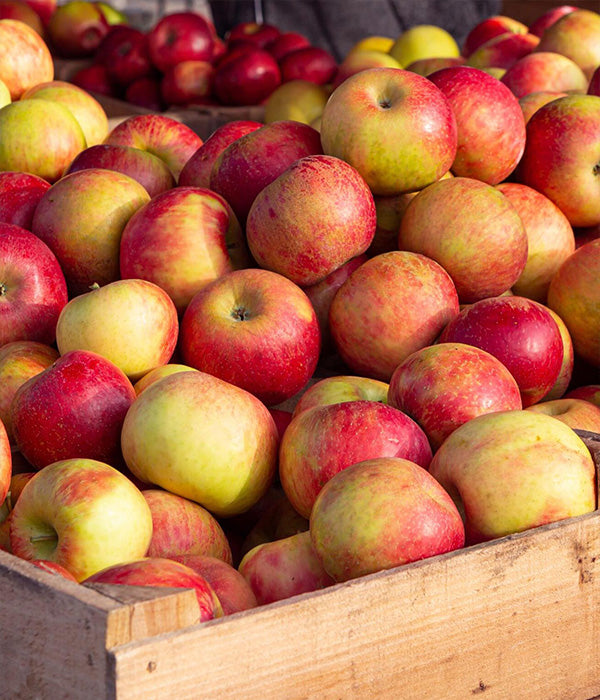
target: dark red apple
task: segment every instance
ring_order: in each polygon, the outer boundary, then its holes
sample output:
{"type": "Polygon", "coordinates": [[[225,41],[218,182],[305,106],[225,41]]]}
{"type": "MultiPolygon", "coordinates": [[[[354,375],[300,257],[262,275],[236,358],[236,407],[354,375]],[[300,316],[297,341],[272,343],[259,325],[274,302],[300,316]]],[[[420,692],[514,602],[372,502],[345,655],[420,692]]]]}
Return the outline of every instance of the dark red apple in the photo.
{"type": "Polygon", "coordinates": [[[151,76],[155,70],[152,64],[148,48],[148,42],[146,33],[130,25],[113,25],[100,44],[94,58],[95,62],[105,66],[109,77],[115,84],[126,87],[138,79],[151,76]]]}
{"type": "Polygon", "coordinates": [[[331,53],[320,47],[308,46],[288,53],[279,61],[282,82],[287,82],[293,80],[303,80],[322,85],[329,83],[333,80],[337,71],[337,62],[331,53]]]}
{"type": "Polygon", "coordinates": [[[233,26],[229,31],[227,37],[228,44],[240,39],[246,40],[261,48],[263,48],[278,38],[281,32],[277,27],[271,24],[260,22],[242,22],[233,26]]]}
{"type": "Polygon", "coordinates": [[[168,14],[162,17],[147,34],[149,52],[152,63],[155,67],[164,72],[170,67],[184,60],[192,60],[211,61],[213,55],[214,35],[210,24],[201,14],[190,11],[183,11],[168,14]]]}
{"type": "Polygon", "coordinates": [[[533,34],[541,38],[541,37],[545,30],[563,16],[579,9],[578,7],[567,5],[560,5],[549,9],[539,16],[534,22],[529,25],[529,33],[533,34]]]}
{"type": "Polygon", "coordinates": [[[215,70],[211,62],[202,60],[185,60],[167,69],[162,78],[160,85],[162,101],[168,106],[182,106],[194,104],[205,104],[210,102],[212,98],[212,90],[215,70]]]}
{"type": "Polygon", "coordinates": [[[162,99],[159,79],[152,77],[145,77],[134,81],[126,87],[124,98],[127,102],[150,110],[156,112],[164,110],[165,106],[162,99]]]}
{"type": "Polygon", "coordinates": [[[46,190],[50,187],[50,183],[38,176],[30,173],[8,171],[0,173],[0,222],[13,224],[21,227],[30,230],[34,211],[40,199],[46,190]]]}
{"type": "Polygon", "coordinates": [[[239,50],[226,54],[219,62],[216,68],[214,79],[214,94],[223,105],[240,106],[258,105],[265,100],[281,82],[281,73],[278,63],[270,53],[262,48],[239,50]]]}
{"type": "Polygon", "coordinates": [[[293,32],[283,32],[274,40],[268,44],[265,47],[273,56],[278,62],[287,54],[298,49],[307,47],[311,45],[309,39],[301,33],[293,32]]]}
{"type": "Polygon", "coordinates": [[[118,97],[118,90],[113,84],[109,76],[105,66],[97,64],[83,67],[77,70],[70,78],[70,82],[89,92],[112,97],[118,97]]]}

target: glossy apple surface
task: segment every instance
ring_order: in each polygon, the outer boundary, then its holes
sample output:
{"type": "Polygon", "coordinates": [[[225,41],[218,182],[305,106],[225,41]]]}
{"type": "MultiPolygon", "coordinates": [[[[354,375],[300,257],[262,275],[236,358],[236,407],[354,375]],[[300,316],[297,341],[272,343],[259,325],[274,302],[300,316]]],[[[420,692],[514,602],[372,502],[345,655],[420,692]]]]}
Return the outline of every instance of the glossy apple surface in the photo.
{"type": "Polygon", "coordinates": [[[23,172],[8,171],[0,173],[0,222],[13,224],[30,230],[35,209],[44,192],[50,187],[50,183],[38,176],[23,172]]]}
{"type": "Polygon", "coordinates": [[[154,66],[164,73],[168,68],[184,60],[195,60],[210,61],[212,57],[214,39],[209,22],[201,14],[191,11],[169,12],[157,21],[147,34],[148,48],[151,60],[154,66]]]}
{"type": "Polygon", "coordinates": [[[25,23],[18,20],[6,19],[0,19],[0,42],[3,48],[0,57],[0,75],[2,80],[9,89],[11,100],[18,100],[25,90],[39,83],[54,79],[54,66],[51,53],[46,43],[36,31],[25,23]]]}

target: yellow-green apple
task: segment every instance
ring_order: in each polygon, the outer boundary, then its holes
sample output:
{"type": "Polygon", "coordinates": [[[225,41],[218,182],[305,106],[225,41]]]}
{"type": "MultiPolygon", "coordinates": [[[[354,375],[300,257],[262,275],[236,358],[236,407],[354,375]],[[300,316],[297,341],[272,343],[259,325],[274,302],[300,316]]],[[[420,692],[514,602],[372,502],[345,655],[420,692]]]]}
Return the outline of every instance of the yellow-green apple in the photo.
{"type": "Polygon", "coordinates": [[[460,66],[465,64],[466,60],[465,58],[458,56],[456,57],[440,57],[419,59],[406,66],[405,69],[423,76],[426,77],[432,73],[443,68],[460,66]]]}
{"type": "Polygon", "coordinates": [[[332,53],[322,47],[314,46],[307,46],[287,53],[278,61],[281,72],[281,82],[287,82],[293,80],[304,80],[323,85],[333,83],[337,73],[337,62],[332,53]]]}
{"type": "Polygon", "coordinates": [[[57,55],[64,58],[85,58],[93,55],[108,32],[110,27],[104,15],[96,3],[85,0],[66,0],[68,1],[57,6],[49,18],[46,28],[49,41],[53,51],[57,55]]]}
{"type": "Polygon", "coordinates": [[[10,223],[30,230],[35,209],[44,192],[50,187],[50,183],[39,176],[24,172],[5,171],[0,173],[0,221],[4,223],[10,223]]]}
{"type": "Polygon", "coordinates": [[[210,61],[212,57],[214,40],[210,24],[204,16],[199,13],[190,11],[169,12],[157,21],[147,34],[148,48],[153,65],[163,73],[170,67],[185,60],[195,60],[210,61]]]}
{"type": "Polygon", "coordinates": [[[600,407],[600,384],[589,384],[576,387],[567,392],[564,396],[565,399],[580,399],[588,401],[597,406],[600,407]]]}
{"type": "Polygon", "coordinates": [[[162,76],[160,83],[161,98],[166,106],[187,106],[197,104],[209,104],[212,100],[212,87],[215,69],[210,61],[186,60],[168,68],[162,76]]]}
{"type": "Polygon", "coordinates": [[[252,46],[236,49],[230,49],[218,62],[215,68],[213,83],[213,92],[216,99],[222,104],[230,106],[244,106],[257,105],[263,102],[282,81],[281,70],[277,61],[267,50],[252,46]]]}
{"type": "Polygon", "coordinates": [[[519,98],[519,103],[523,112],[526,124],[533,115],[539,108],[557,98],[566,96],[568,94],[564,92],[553,93],[555,92],[538,91],[538,92],[530,93],[519,98]]]}
{"type": "Polygon", "coordinates": [[[11,410],[13,432],[16,446],[34,468],[41,469],[54,461],[75,458],[90,458],[117,465],[120,457],[120,434],[125,415],[136,396],[130,381],[116,365],[96,353],[80,350],[75,350],[63,354],[54,364],[26,381],[17,391],[13,399],[11,410]]]}
{"type": "Polygon", "coordinates": [[[114,84],[123,88],[128,86],[137,80],[155,75],[156,70],[152,64],[148,50],[147,33],[138,28],[125,24],[113,25],[100,43],[94,55],[94,63],[104,66],[108,77],[114,84]]]}
{"type": "Polygon", "coordinates": [[[194,554],[173,555],[170,558],[189,567],[205,578],[215,593],[221,605],[224,615],[228,615],[257,607],[258,603],[255,595],[247,581],[239,571],[230,564],[214,557],[194,554]]]}
{"type": "Polygon", "coordinates": [[[390,195],[418,190],[434,182],[450,169],[456,154],[457,143],[456,122],[450,105],[443,93],[426,78],[415,73],[395,68],[370,68],[349,77],[332,93],[325,107],[321,120],[320,133],[324,153],[343,159],[358,170],[375,195],[390,195]]]}
{"type": "Polygon", "coordinates": [[[468,303],[504,293],[517,281],[527,262],[527,235],[520,217],[508,198],[493,186],[471,177],[456,177],[438,181],[421,191],[409,203],[401,222],[398,243],[400,249],[425,255],[440,264],[450,275],[456,287],[461,303],[468,303]]]}
{"type": "Polygon", "coordinates": [[[450,33],[441,27],[429,24],[417,24],[403,31],[395,40],[388,53],[397,60],[401,66],[406,66],[415,61],[422,58],[460,56],[460,50],[456,41],[450,33]]]}
{"type": "Polygon", "coordinates": [[[387,36],[377,35],[368,35],[358,40],[351,48],[350,51],[359,50],[377,50],[385,52],[389,52],[395,42],[395,38],[387,36]]]}
{"type": "Polygon", "coordinates": [[[306,47],[311,45],[310,40],[304,35],[298,32],[290,31],[286,32],[280,32],[280,34],[262,46],[278,61],[288,53],[297,49],[306,47]]]}
{"type": "Polygon", "coordinates": [[[376,216],[373,196],[366,182],[356,169],[338,157],[321,155],[300,158],[258,194],[248,214],[246,232],[250,252],[261,267],[280,273],[300,285],[306,286],[319,282],[351,259],[364,253],[372,242],[376,226],[376,216]]]}
{"type": "Polygon", "coordinates": [[[280,29],[274,25],[263,22],[246,21],[236,23],[227,33],[227,40],[228,44],[232,44],[238,40],[242,39],[262,48],[266,47],[273,41],[279,37],[281,33],[280,29]]]}
{"type": "Polygon", "coordinates": [[[523,408],[541,400],[552,388],[561,370],[563,359],[563,343],[558,326],[549,310],[539,303],[524,297],[514,295],[490,297],[466,306],[444,329],[439,337],[439,342],[465,343],[483,349],[497,358],[512,374],[520,388],[523,408]]]}
{"type": "Polygon", "coordinates": [[[314,505],[310,519],[310,535],[314,548],[326,571],[339,583],[381,570],[391,568],[461,548],[465,541],[465,531],[460,514],[448,493],[424,468],[402,458],[384,457],[357,462],[333,477],[322,489],[314,505]]]}
{"type": "Polygon", "coordinates": [[[170,559],[158,557],[147,557],[133,560],[126,560],[109,566],[83,579],[82,584],[106,584],[136,586],[148,586],[192,589],[196,594],[198,605],[198,623],[221,617],[223,613],[220,602],[212,588],[205,578],[189,567],[179,562],[170,559]]]}
{"type": "Polygon", "coordinates": [[[0,418],[6,430],[10,442],[14,443],[11,408],[12,401],[17,389],[29,379],[51,366],[60,356],[54,346],[34,341],[24,340],[10,342],[0,346],[0,418]]]}
{"type": "Polygon", "coordinates": [[[210,188],[223,196],[230,204],[240,222],[244,224],[255,197],[297,160],[303,157],[322,153],[319,132],[310,126],[291,120],[284,120],[256,129],[236,139],[220,152],[213,164],[210,177],[210,188]]]}
{"type": "Polygon", "coordinates": [[[61,311],[56,327],[56,342],[61,355],[73,350],[84,350],[94,352],[108,359],[134,382],[156,367],[168,363],[176,348],[179,326],[176,308],[168,294],[158,285],[142,279],[122,279],[79,295],[71,299],[61,311]]]}
{"type": "Polygon", "coordinates": [[[198,371],[194,368],[183,364],[172,362],[156,367],[145,374],[133,384],[137,396],[150,385],[166,376],[183,371],[198,371]]]}
{"type": "Polygon", "coordinates": [[[178,181],[178,186],[191,186],[209,188],[212,167],[219,154],[231,143],[246,134],[261,128],[264,124],[260,122],[249,120],[232,120],[218,127],[203,143],[188,160],[180,173],[178,181]]]}
{"type": "Polygon", "coordinates": [[[545,30],[564,15],[579,9],[579,7],[567,5],[559,5],[548,9],[536,18],[529,26],[528,31],[537,36],[542,37],[545,30]]]}
{"type": "Polygon", "coordinates": [[[528,94],[542,92],[559,92],[586,93],[588,86],[588,79],[582,70],[574,61],[563,55],[549,51],[545,52],[532,52],[517,61],[502,75],[501,82],[505,84],[517,98],[521,98],[528,94]]]}
{"type": "Polygon", "coordinates": [[[416,421],[428,437],[433,451],[437,450],[444,440],[459,426],[476,416],[495,411],[522,409],[520,390],[516,380],[500,360],[480,348],[458,342],[441,342],[416,351],[399,364],[389,381],[388,404],[404,412],[416,421]]]}
{"type": "Polygon", "coordinates": [[[374,50],[354,50],[347,54],[343,61],[339,65],[332,82],[333,90],[348,77],[368,68],[381,67],[402,68],[399,62],[392,56],[386,52],[374,50]]]}
{"type": "Polygon", "coordinates": [[[112,97],[117,97],[119,93],[117,87],[112,82],[109,77],[105,66],[97,64],[85,65],[75,71],[70,78],[70,82],[89,92],[95,93],[112,97]]]}
{"type": "Polygon", "coordinates": [[[0,19],[0,43],[3,49],[0,55],[0,79],[8,88],[11,100],[18,100],[27,89],[41,82],[53,80],[54,76],[54,65],[52,56],[48,47],[44,40],[36,31],[20,20],[0,19]]]}
{"type": "Polygon", "coordinates": [[[166,163],[160,158],[147,151],[128,146],[104,144],[99,144],[86,148],[73,159],[65,174],[92,168],[100,168],[112,170],[131,177],[143,186],[151,198],[175,186],[175,180],[166,163]]]}
{"type": "Polygon", "coordinates": [[[530,53],[539,45],[540,39],[531,33],[522,33],[506,32],[490,39],[471,53],[467,59],[467,65],[481,69],[496,68],[507,69],[522,57],[530,53]]]}
{"type": "Polygon", "coordinates": [[[429,75],[429,80],[441,90],[451,105],[457,123],[457,153],[451,169],[455,176],[474,178],[493,185],[503,181],[512,173],[522,156],[525,145],[525,124],[523,114],[517,99],[505,85],[484,71],[466,66],[444,68],[429,75]]]}
{"type": "Polygon", "coordinates": [[[33,98],[14,101],[0,109],[0,171],[12,171],[27,172],[38,176],[52,183],[61,178],[73,158],[86,147],[85,135],[80,125],[68,108],[61,104],[47,100],[33,98]]]}
{"type": "Polygon", "coordinates": [[[1,507],[7,497],[12,476],[12,460],[11,447],[8,434],[3,422],[0,419],[0,505],[1,507]]]}
{"type": "Polygon", "coordinates": [[[289,598],[293,596],[322,589],[334,584],[334,580],[325,570],[312,544],[310,534],[307,530],[282,539],[257,545],[245,554],[237,569],[248,583],[256,598],[258,606],[289,598]]]}
{"type": "Polygon", "coordinates": [[[553,386],[542,400],[546,401],[562,398],[572,381],[574,368],[574,350],[573,343],[568,328],[560,316],[546,305],[543,307],[548,310],[558,326],[563,345],[563,360],[559,374],[553,386]]]}
{"type": "Polygon", "coordinates": [[[456,429],[434,455],[429,471],[451,494],[464,514],[467,544],[478,543],[592,511],[596,508],[595,467],[588,448],[572,429],[554,417],[525,410],[490,413],[475,418],[456,429]]]}
{"type": "Polygon", "coordinates": [[[525,150],[517,171],[517,180],[543,193],[561,209],[574,227],[594,226],[600,222],[600,179],[598,175],[600,156],[600,98],[593,95],[575,94],[556,99],[539,108],[527,123],[527,136],[525,150]]]}
{"type": "Polygon", "coordinates": [[[163,159],[169,167],[176,181],[183,167],[187,161],[203,143],[199,135],[189,126],[173,118],[163,114],[141,114],[131,116],[122,121],[113,128],[103,142],[109,144],[131,146],[145,150],[163,159]]]}
{"type": "Polygon", "coordinates": [[[284,276],[268,270],[250,268],[227,273],[206,285],[193,296],[182,317],[179,345],[184,363],[240,387],[253,394],[268,406],[276,405],[292,397],[304,387],[316,369],[320,352],[320,331],[316,314],[308,297],[296,284],[284,276]]]}
{"type": "Polygon", "coordinates": [[[355,270],[339,289],[331,303],[329,319],[331,333],[339,354],[348,367],[358,374],[388,382],[394,370],[410,353],[433,342],[447,324],[459,311],[458,295],[452,279],[442,266],[424,255],[403,251],[393,251],[373,257],[355,270]]]}
{"type": "Polygon", "coordinates": [[[561,398],[553,400],[541,402],[528,407],[526,410],[538,413],[543,413],[554,417],[576,430],[582,430],[600,433],[600,407],[595,405],[591,402],[578,398],[561,398]]]}
{"type": "Polygon", "coordinates": [[[284,120],[292,120],[311,125],[321,116],[325,105],[330,94],[330,90],[325,86],[301,79],[297,79],[283,83],[276,88],[265,101],[265,109],[264,120],[266,124],[284,120]]]}
{"type": "Polygon", "coordinates": [[[103,107],[91,94],[79,87],[65,81],[56,80],[45,83],[40,83],[26,90],[20,98],[22,100],[34,98],[53,101],[64,105],[74,116],[82,128],[88,147],[101,143],[108,134],[108,117],[103,107]]]}
{"type": "Polygon", "coordinates": [[[293,410],[293,417],[305,410],[318,406],[322,406],[349,401],[367,400],[382,403],[387,403],[387,396],[389,387],[388,383],[373,378],[350,375],[337,375],[318,380],[305,391],[299,399],[293,410]]]}
{"type": "Polygon", "coordinates": [[[600,367],[600,346],[598,339],[600,332],[600,291],[597,281],[600,270],[600,239],[595,239],[578,248],[571,256],[565,260],[552,278],[548,292],[547,305],[560,316],[566,325],[571,336],[576,356],[579,356],[594,367],[600,367]]]}
{"type": "Polygon", "coordinates": [[[275,423],[267,407],[249,392],[203,372],[179,372],[155,382],[139,395],[125,417],[121,438],[122,450],[127,466],[136,477],[196,502],[218,517],[235,515],[251,508],[269,488],[276,470],[278,437],[275,423]]]}
{"type": "Polygon", "coordinates": [[[0,335],[0,346],[13,341],[28,340],[49,344],[54,343],[56,325],[60,313],[68,300],[66,282],[61,268],[55,256],[47,245],[32,233],[16,225],[0,223],[0,335]]]}
{"type": "Polygon", "coordinates": [[[155,112],[161,111],[165,109],[160,92],[160,82],[158,78],[154,77],[146,77],[137,79],[130,83],[125,90],[124,98],[126,102],[136,105],[155,112]]]}
{"type": "Polygon", "coordinates": [[[116,469],[103,462],[92,459],[76,458],[57,461],[47,466],[30,479],[23,489],[12,511],[10,521],[10,543],[14,555],[26,559],[46,559],[62,565],[80,581],[106,567],[145,556],[152,534],[152,520],[150,510],[140,491],[129,479],[116,469]]]}
{"type": "Polygon", "coordinates": [[[461,53],[463,57],[467,57],[483,44],[495,37],[510,32],[518,34],[524,34],[528,32],[528,27],[523,23],[511,17],[502,15],[496,15],[486,18],[480,21],[473,27],[469,31],[462,45],[461,53]]]}
{"type": "Polygon", "coordinates": [[[232,555],[230,545],[221,526],[213,515],[199,504],[177,495],[161,489],[146,488],[142,493],[151,511],[153,524],[152,537],[147,552],[147,556],[172,558],[173,555],[188,554],[204,555],[216,557],[230,564],[232,563],[232,555]]]}
{"type": "Polygon", "coordinates": [[[502,182],[496,188],[506,196],[517,211],[524,225],[528,243],[527,261],[519,277],[513,284],[511,288],[514,294],[545,303],[551,279],[560,266],[575,250],[575,239],[573,230],[567,218],[557,206],[543,194],[525,185],[512,182],[502,182]]]}
{"type": "Polygon", "coordinates": [[[62,577],[77,583],[77,580],[73,574],[64,566],[55,562],[43,559],[35,559],[28,562],[31,564],[42,570],[55,575],[59,575],[62,577]]]}
{"type": "Polygon", "coordinates": [[[0,0],[0,19],[9,19],[21,21],[29,26],[42,36],[44,35],[44,26],[41,18],[36,11],[23,0],[0,0]]]}
{"type": "Polygon", "coordinates": [[[118,26],[127,25],[129,20],[126,14],[112,5],[111,3],[104,2],[100,0],[96,0],[95,4],[96,4],[103,14],[107,22],[111,26],[118,26]]]}
{"type": "Polygon", "coordinates": [[[401,457],[426,468],[433,456],[425,431],[404,412],[389,405],[370,400],[359,400],[316,406],[302,411],[294,416],[282,438],[279,453],[279,475],[283,489],[293,507],[304,517],[309,517],[315,501],[321,489],[334,475],[359,461],[379,457],[401,457]]]}
{"type": "Polygon", "coordinates": [[[568,57],[578,65],[589,79],[600,63],[600,14],[589,9],[578,8],[574,11],[566,13],[545,29],[537,46],[536,51],[554,52],[568,57]]]}
{"type": "Polygon", "coordinates": [[[229,250],[230,234],[239,228],[239,224],[222,197],[211,190],[195,187],[176,187],[154,197],[133,216],[124,228],[120,241],[120,278],[144,279],[150,281],[164,289],[172,299],[179,313],[182,314],[194,295],[206,285],[234,269],[229,250]]]}

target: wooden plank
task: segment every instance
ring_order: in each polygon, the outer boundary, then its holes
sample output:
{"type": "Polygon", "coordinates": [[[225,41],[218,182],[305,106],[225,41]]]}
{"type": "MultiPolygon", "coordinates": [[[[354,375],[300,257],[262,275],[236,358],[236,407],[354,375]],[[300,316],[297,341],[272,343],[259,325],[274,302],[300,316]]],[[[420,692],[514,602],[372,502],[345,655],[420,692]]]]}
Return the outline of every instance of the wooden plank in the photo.
{"type": "Polygon", "coordinates": [[[507,698],[561,699],[588,698],[600,694],[600,626],[597,612],[600,601],[600,516],[596,512],[343,584],[174,633],[112,649],[117,697],[130,699],[241,698],[389,698],[507,698]]]}

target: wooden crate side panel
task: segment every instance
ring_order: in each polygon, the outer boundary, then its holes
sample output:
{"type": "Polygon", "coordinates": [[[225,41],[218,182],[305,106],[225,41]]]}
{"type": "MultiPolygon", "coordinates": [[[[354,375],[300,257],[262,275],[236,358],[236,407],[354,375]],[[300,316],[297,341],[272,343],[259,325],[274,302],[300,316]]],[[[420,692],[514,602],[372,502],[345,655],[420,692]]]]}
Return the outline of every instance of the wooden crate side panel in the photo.
{"type": "Polygon", "coordinates": [[[148,698],[159,699],[212,698],[226,699],[359,698],[365,697],[442,699],[483,697],[552,699],[587,698],[600,694],[600,661],[598,613],[600,566],[594,553],[598,552],[600,517],[594,513],[391,571],[383,572],[314,594],[302,596],[181,632],[112,649],[118,698],[148,698]]]}

